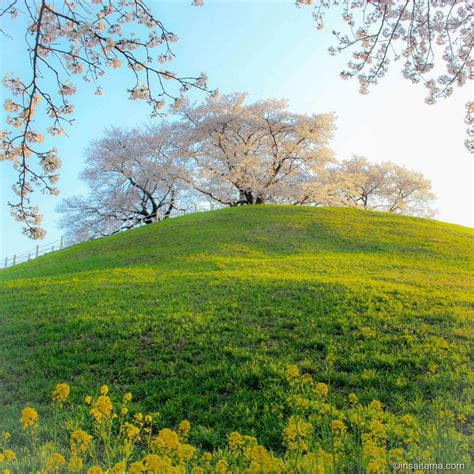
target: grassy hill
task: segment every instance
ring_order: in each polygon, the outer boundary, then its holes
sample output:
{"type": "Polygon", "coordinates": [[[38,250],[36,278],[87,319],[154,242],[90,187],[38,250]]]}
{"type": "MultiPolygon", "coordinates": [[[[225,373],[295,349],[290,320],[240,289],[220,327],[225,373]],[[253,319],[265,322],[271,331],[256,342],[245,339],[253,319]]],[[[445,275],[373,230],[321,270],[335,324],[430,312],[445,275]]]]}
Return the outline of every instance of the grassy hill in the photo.
{"type": "Polygon", "coordinates": [[[40,408],[48,403],[54,384],[65,381],[74,386],[76,400],[106,383],[121,390],[131,390],[144,409],[159,409],[164,424],[173,424],[187,417],[194,426],[194,441],[205,446],[221,443],[232,429],[255,435],[270,447],[280,447],[285,396],[283,372],[287,364],[295,364],[318,381],[329,383],[336,399],[355,391],[363,403],[376,398],[396,413],[421,411],[426,402],[440,396],[462,412],[468,400],[472,305],[474,301],[472,270],[473,230],[430,220],[349,209],[278,206],[260,206],[221,210],[182,217],[118,235],[81,244],[0,272],[0,419],[4,425],[16,425],[20,408],[29,402],[40,408]],[[329,353],[335,362],[330,374],[326,360],[329,353]]]}

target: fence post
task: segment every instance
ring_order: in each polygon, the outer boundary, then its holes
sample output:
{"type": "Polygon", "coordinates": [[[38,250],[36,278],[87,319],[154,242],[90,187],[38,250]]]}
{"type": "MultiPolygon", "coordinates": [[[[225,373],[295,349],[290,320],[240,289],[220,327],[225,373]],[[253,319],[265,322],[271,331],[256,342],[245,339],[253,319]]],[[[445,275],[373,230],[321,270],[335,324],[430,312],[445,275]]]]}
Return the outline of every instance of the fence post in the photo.
{"type": "Polygon", "coordinates": [[[5,257],[5,268],[7,268],[8,264],[8,257],[5,257]]]}
{"type": "Polygon", "coordinates": [[[54,252],[54,245],[52,245],[51,253],[52,252],[54,252]]]}
{"type": "Polygon", "coordinates": [[[11,265],[15,265],[16,263],[16,255],[14,255],[13,258],[13,264],[11,265]]]}
{"type": "Polygon", "coordinates": [[[63,249],[64,243],[64,236],[61,236],[60,243],[60,249],[63,249]]]}
{"type": "Polygon", "coordinates": [[[194,205],[195,212],[198,212],[198,207],[196,202],[194,205]]]}
{"type": "Polygon", "coordinates": [[[35,257],[37,258],[39,255],[39,244],[37,244],[36,248],[35,257]]]}

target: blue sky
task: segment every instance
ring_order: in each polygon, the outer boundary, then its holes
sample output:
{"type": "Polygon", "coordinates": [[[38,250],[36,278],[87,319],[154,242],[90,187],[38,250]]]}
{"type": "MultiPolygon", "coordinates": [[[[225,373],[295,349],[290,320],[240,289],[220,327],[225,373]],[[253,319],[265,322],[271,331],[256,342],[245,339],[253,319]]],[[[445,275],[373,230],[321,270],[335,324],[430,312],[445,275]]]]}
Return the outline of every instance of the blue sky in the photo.
{"type": "MultiPolygon", "coordinates": [[[[423,87],[411,85],[400,76],[399,65],[394,64],[390,73],[368,96],[360,96],[357,81],[342,81],[338,76],[349,56],[330,57],[326,50],[333,42],[331,32],[337,20],[328,18],[328,29],[317,32],[309,8],[296,8],[293,0],[241,1],[208,0],[203,8],[191,7],[191,0],[159,1],[150,2],[162,22],[181,38],[174,48],[177,57],[168,68],[183,75],[197,75],[203,70],[209,77],[209,86],[225,92],[249,91],[251,101],[263,98],[288,98],[292,110],[303,113],[336,112],[338,129],[332,145],[339,159],[349,158],[353,154],[362,154],[375,161],[393,161],[419,171],[432,180],[437,196],[438,219],[467,226],[472,225],[472,159],[464,147],[464,104],[473,94],[468,87],[456,92],[451,98],[431,107],[424,103],[425,91],[423,87]]],[[[99,137],[107,126],[133,126],[149,121],[149,111],[144,103],[128,101],[126,90],[133,82],[126,69],[116,73],[111,71],[102,82],[105,92],[104,97],[96,97],[91,87],[84,85],[73,99],[76,110],[76,122],[68,131],[68,136],[53,140],[63,161],[59,198],[36,195],[44,214],[44,226],[48,232],[45,242],[55,241],[62,234],[55,209],[61,198],[86,191],[78,176],[84,165],[84,150],[90,141],[99,137]]],[[[26,252],[37,244],[21,235],[21,225],[10,218],[6,202],[13,198],[10,188],[15,176],[10,163],[1,163],[0,257],[26,252]]],[[[9,27],[9,32],[17,41],[1,38],[1,72],[28,72],[22,41],[21,22],[9,27]]],[[[196,100],[203,95],[193,94],[196,100]]]]}

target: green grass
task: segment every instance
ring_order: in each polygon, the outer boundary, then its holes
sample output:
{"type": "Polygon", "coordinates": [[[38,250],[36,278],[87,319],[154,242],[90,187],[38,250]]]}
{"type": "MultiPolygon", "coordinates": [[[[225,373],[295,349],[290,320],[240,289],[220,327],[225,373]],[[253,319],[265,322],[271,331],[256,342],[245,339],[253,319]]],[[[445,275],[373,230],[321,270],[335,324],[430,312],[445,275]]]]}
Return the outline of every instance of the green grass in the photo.
{"type": "Polygon", "coordinates": [[[6,428],[17,424],[20,408],[29,402],[45,412],[52,389],[58,381],[72,384],[77,399],[106,383],[122,391],[131,390],[145,410],[160,409],[162,422],[168,426],[187,418],[194,425],[194,441],[205,447],[222,443],[231,430],[252,434],[269,447],[279,448],[284,421],[283,368],[294,362],[320,382],[328,382],[326,355],[331,353],[336,358],[330,384],[337,398],[356,391],[362,403],[378,399],[395,412],[421,412],[428,402],[439,396],[461,411],[468,401],[470,388],[469,351],[472,346],[472,307],[474,300],[472,269],[473,230],[436,221],[349,209],[278,206],[259,206],[223,210],[186,216],[114,236],[81,244],[0,272],[0,419],[6,428]]]}

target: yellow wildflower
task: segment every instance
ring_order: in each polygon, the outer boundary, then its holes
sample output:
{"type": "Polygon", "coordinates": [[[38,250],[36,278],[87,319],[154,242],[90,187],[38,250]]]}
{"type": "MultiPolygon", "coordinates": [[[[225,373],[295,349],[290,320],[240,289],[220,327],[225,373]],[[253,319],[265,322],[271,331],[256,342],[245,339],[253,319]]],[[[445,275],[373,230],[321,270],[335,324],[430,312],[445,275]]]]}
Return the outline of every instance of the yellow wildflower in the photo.
{"type": "Polygon", "coordinates": [[[327,385],[323,383],[317,383],[314,390],[316,394],[317,394],[323,397],[327,397],[328,393],[329,393],[329,389],[327,385]]]}
{"type": "Polygon", "coordinates": [[[2,464],[4,462],[5,458],[5,457],[1,452],[0,455],[0,464],[2,464]]]}
{"type": "Polygon", "coordinates": [[[57,384],[55,390],[53,391],[52,398],[53,401],[58,403],[61,404],[67,401],[68,397],[70,393],[70,388],[68,384],[64,383],[59,383],[61,384],[57,384]]]}
{"type": "Polygon", "coordinates": [[[124,432],[128,439],[133,439],[138,437],[140,433],[140,429],[136,426],[130,423],[123,423],[122,428],[124,432]]]}
{"type": "Polygon", "coordinates": [[[314,387],[314,381],[311,375],[309,374],[305,374],[301,376],[300,382],[302,386],[312,388],[314,387]]]}
{"type": "Polygon", "coordinates": [[[382,406],[381,402],[377,400],[373,400],[369,405],[369,409],[373,411],[382,411],[382,406]]]}
{"type": "Polygon", "coordinates": [[[208,452],[205,452],[203,456],[203,460],[206,462],[210,462],[212,459],[212,454],[208,452]]]}
{"type": "Polygon", "coordinates": [[[8,432],[3,432],[2,437],[3,442],[6,443],[10,440],[11,436],[12,435],[8,432]]]}
{"type": "Polygon", "coordinates": [[[385,458],[383,457],[377,457],[379,458],[375,458],[368,463],[367,472],[370,474],[378,474],[386,472],[387,463],[385,458]]]}
{"type": "Polygon", "coordinates": [[[357,404],[358,402],[358,398],[356,394],[355,393],[351,393],[348,395],[348,399],[351,404],[357,404]]]}
{"type": "Polygon", "coordinates": [[[145,418],[145,423],[150,424],[152,423],[153,419],[154,418],[150,415],[146,415],[145,418]]]}
{"type": "Polygon", "coordinates": [[[131,463],[129,467],[129,471],[127,471],[131,474],[139,474],[144,472],[147,470],[144,465],[141,461],[136,461],[138,462],[131,463]]]}
{"type": "Polygon", "coordinates": [[[247,435],[243,435],[242,438],[243,439],[245,443],[252,444],[257,444],[257,439],[255,437],[247,435]]]}
{"type": "Polygon", "coordinates": [[[125,474],[126,472],[126,463],[124,462],[120,462],[116,464],[112,467],[111,474],[125,474]]]}
{"type": "Polygon", "coordinates": [[[405,415],[401,417],[402,424],[403,423],[408,426],[410,426],[414,424],[414,418],[410,415],[405,415]]]}
{"type": "Polygon", "coordinates": [[[379,446],[376,441],[371,435],[366,433],[362,435],[363,452],[365,456],[366,456],[370,459],[374,459],[383,457],[384,459],[386,456],[386,450],[384,446],[379,446]]]}
{"type": "Polygon", "coordinates": [[[22,424],[22,429],[25,430],[29,427],[33,427],[36,423],[38,419],[39,416],[37,412],[34,408],[30,407],[25,407],[22,411],[22,415],[20,421],[22,424]]]}
{"type": "Polygon", "coordinates": [[[404,453],[403,449],[399,448],[396,448],[389,451],[389,458],[392,463],[395,462],[402,462],[404,458],[404,453]]]}
{"type": "Polygon", "coordinates": [[[91,405],[92,401],[92,397],[88,395],[87,395],[84,400],[87,405],[91,405]]]}
{"type": "Polygon", "coordinates": [[[53,451],[55,447],[54,443],[50,441],[44,444],[43,447],[45,451],[53,451]]]}
{"type": "Polygon", "coordinates": [[[109,391],[109,389],[107,385],[103,385],[100,389],[100,394],[103,395],[107,395],[109,391]]]}
{"type": "Polygon", "coordinates": [[[101,467],[97,465],[94,465],[88,469],[86,474],[103,474],[103,471],[101,467]]]}
{"type": "Polygon", "coordinates": [[[178,434],[184,438],[187,438],[189,434],[191,427],[190,423],[188,420],[184,420],[179,424],[178,429],[178,434]]]}
{"type": "Polygon", "coordinates": [[[89,445],[93,438],[89,434],[82,430],[74,430],[71,435],[70,448],[72,453],[75,454],[78,452],[85,453],[87,450],[89,445]]]}
{"type": "Polygon", "coordinates": [[[255,445],[248,448],[246,455],[250,460],[255,462],[259,462],[263,461],[268,458],[268,454],[267,451],[263,446],[259,445],[255,445]]]}
{"type": "Polygon", "coordinates": [[[296,416],[291,416],[288,423],[287,427],[284,429],[283,434],[285,441],[287,445],[290,450],[298,449],[304,451],[308,449],[307,443],[304,441],[312,431],[313,427],[310,423],[306,422],[301,418],[296,416]]]}
{"type": "Polygon", "coordinates": [[[134,415],[134,419],[138,422],[141,422],[143,419],[143,414],[139,412],[134,415]]]}
{"type": "Polygon", "coordinates": [[[244,444],[244,442],[240,433],[236,432],[231,432],[228,438],[228,445],[230,450],[237,450],[241,448],[244,444]]]}
{"type": "Polygon", "coordinates": [[[12,450],[8,449],[7,449],[5,450],[4,450],[3,454],[6,461],[8,463],[16,459],[16,455],[12,450]]]}
{"type": "Polygon", "coordinates": [[[143,463],[147,471],[154,472],[159,472],[159,471],[163,466],[163,464],[161,459],[158,455],[154,454],[149,454],[143,459],[143,463]]]}
{"type": "Polygon", "coordinates": [[[376,420],[372,420],[370,424],[370,428],[372,435],[378,438],[386,438],[387,432],[386,434],[386,429],[385,427],[379,420],[375,419],[376,420]]]}
{"type": "Polygon", "coordinates": [[[428,371],[432,373],[434,373],[438,370],[439,366],[438,365],[434,363],[430,363],[428,366],[428,371]]]}
{"type": "Polygon", "coordinates": [[[201,467],[197,466],[192,468],[191,474],[205,474],[205,470],[201,467]]]}
{"type": "Polygon", "coordinates": [[[346,426],[344,424],[341,420],[333,420],[331,424],[332,430],[334,431],[338,431],[343,432],[346,430],[346,426]]]}
{"type": "Polygon", "coordinates": [[[49,459],[47,462],[47,464],[46,468],[47,472],[52,472],[59,471],[64,464],[66,463],[65,459],[62,455],[58,453],[54,453],[49,459]]]}
{"type": "Polygon", "coordinates": [[[184,468],[182,471],[177,469],[173,470],[172,466],[172,462],[170,458],[165,456],[166,457],[161,457],[155,454],[148,454],[142,461],[147,472],[151,472],[156,473],[160,472],[167,473],[184,473],[184,468]]]}
{"type": "Polygon", "coordinates": [[[81,458],[76,456],[72,456],[68,464],[68,472],[73,473],[79,473],[82,471],[83,463],[81,458]]]}
{"type": "Polygon", "coordinates": [[[190,460],[195,456],[196,452],[196,448],[189,444],[182,444],[178,447],[177,451],[178,457],[181,462],[185,462],[190,460]]]}
{"type": "Polygon", "coordinates": [[[151,441],[151,445],[152,451],[156,451],[162,449],[163,449],[166,447],[166,443],[165,442],[161,437],[157,436],[151,441]]]}
{"type": "Polygon", "coordinates": [[[93,404],[93,408],[89,411],[94,417],[97,423],[99,423],[110,416],[112,412],[113,406],[111,401],[109,397],[104,395],[98,397],[97,401],[93,404]]]}
{"type": "Polygon", "coordinates": [[[226,460],[224,459],[222,459],[218,461],[215,466],[215,473],[218,474],[226,474],[228,471],[228,464],[226,460]]]}
{"type": "Polygon", "coordinates": [[[159,432],[158,437],[159,438],[164,442],[165,447],[172,450],[176,450],[180,444],[179,439],[177,433],[167,428],[166,428],[164,429],[163,429],[159,432]]]}
{"type": "Polygon", "coordinates": [[[299,396],[295,396],[292,401],[297,408],[307,409],[310,405],[310,401],[306,398],[299,396]]]}
{"type": "Polygon", "coordinates": [[[121,413],[122,415],[126,415],[128,412],[128,408],[124,407],[121,408],[121,413]]]}
{"type": "Polygon", "coordinates": [[[287,379],[290,380],[297,378],[300,374],[298,367],[295,365],[289,365],[287,368],[286,373],[287,379]]]}
{"type": "Polygon", "coordinates": [[[123,398],[123,402],[130,402],[132,399],[132,394],[129,392],[128,392],[124,394],[123,398]]]}

